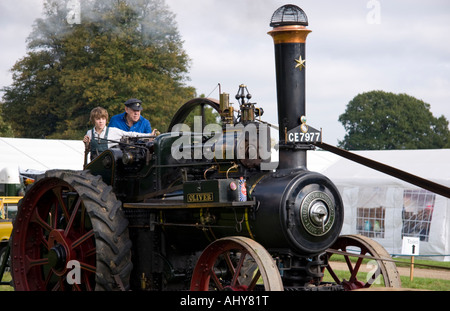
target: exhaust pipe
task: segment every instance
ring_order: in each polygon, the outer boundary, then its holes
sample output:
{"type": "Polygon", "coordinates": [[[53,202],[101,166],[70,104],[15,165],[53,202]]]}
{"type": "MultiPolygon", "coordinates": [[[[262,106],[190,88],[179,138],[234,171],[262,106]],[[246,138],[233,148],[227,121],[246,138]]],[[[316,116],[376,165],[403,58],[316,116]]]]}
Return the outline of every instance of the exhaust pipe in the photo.
{"type": "Polygon", "coordinates": [[[311,145],[288,142],[286,138],[288,132],[293,130],[302,124],[301,118],[306,115],[305,100],[305,77],[306,67],[305,44],[307,36],[311,31],[306,28],[308,21],[306,14],[302,9],[294,5],[285,5],[276,10],[272,17],[270,26],[274,29],[268,33],[273,37],[275,48],[275,57],[277,89],[278,116],[279,128],[279,169],[306,169],[306,150],[311,149],[311,145]]]}

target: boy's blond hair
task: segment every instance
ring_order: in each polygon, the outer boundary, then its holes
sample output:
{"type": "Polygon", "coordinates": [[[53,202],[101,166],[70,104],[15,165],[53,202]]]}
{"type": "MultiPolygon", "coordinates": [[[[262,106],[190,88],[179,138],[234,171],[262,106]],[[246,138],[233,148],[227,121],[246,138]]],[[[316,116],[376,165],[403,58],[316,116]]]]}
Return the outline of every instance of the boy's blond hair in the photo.
{"type": "Polygon", "coordinates": [[[102,117],[106,118],[106,121],[108,121],[108,114],[107,110],[101,107],[97,107],[93,109],[92,110],[90,114],[90,121],[94,124],[95,120],[98,119],[102,118],[102,117]]]}

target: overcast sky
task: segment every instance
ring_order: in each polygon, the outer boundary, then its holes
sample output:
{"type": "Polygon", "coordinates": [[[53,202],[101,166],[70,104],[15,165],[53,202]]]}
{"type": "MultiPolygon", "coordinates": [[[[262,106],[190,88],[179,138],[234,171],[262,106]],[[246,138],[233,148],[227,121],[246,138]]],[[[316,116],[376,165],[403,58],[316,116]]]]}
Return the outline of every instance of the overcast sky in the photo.
{"type": "MultiPolygon", "coordinates": [[[[218,99],[217,83],[221,83],[223,92],[228,92],[233,99],[240,83],[246,84],[255,101],[266,111],[263,119],[271,123],[277,124],[275,72],[273,42],[267,32],[271,30],[269,24],[273,12],[282,5],[289,3],[296,4],[306,12],[312,32],[308,37],[306,45],[306,95],[308,123],[314,127],[323,129],[325,142],[335,144],[344,138],[345,132],[337,118],[344,112],[349,101],[360,93],[375,90],[409,94],[430,104],[432,113],[436,116],[444,115],[450,121],[450,0],[314,0],[292,1],[268,0],[165,0],[175,14],[179,31],[184,41],[184,47],[192,61],[189,84],[197,89],[198,94],[205,94],[218,99]]],[[[41,16],[43,0],[0,0],[0,88],[11,84],[10,67],[26,54],[26,38],[30,34],[34,20],[41,16]]]]}

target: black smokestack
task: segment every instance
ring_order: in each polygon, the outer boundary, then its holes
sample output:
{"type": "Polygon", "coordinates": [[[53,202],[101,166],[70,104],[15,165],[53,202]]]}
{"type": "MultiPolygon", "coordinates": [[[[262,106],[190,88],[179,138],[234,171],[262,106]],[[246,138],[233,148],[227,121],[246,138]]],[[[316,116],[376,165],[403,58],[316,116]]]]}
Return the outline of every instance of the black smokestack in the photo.
{"type": "Polygon", "coordinates": [[[306,37],[311,31],[305,28],[308,24],[307,17],[303,10],[294,5],[286,5],[276,10],[272,17],[270,25],[274,29],[268,33],[274,38],[275,50],[277,90],[279,131],[279,169],[285,169],[306,168],[306,151],[309,147],[303,144],[295,144],[286,142],[286,133],[297,127],[301,124],[300,118],[306,115],[305,102],[305,47],[306,37]]]}

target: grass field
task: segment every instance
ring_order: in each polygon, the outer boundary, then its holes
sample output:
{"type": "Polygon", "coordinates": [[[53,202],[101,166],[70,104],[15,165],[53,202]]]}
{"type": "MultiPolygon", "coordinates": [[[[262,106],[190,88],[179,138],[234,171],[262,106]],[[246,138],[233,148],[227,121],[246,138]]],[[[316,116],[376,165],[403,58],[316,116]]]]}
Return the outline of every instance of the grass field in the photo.
{"type": "MultiPolygon", "coordinates": [[[[0,285],[0,291],[12,291],[14,290],[13,287],[5,285],[0,285]]],[[[11,281],[11,276],[9,272],[5,272],[2,282],[7,282],[11,281]]]]}

